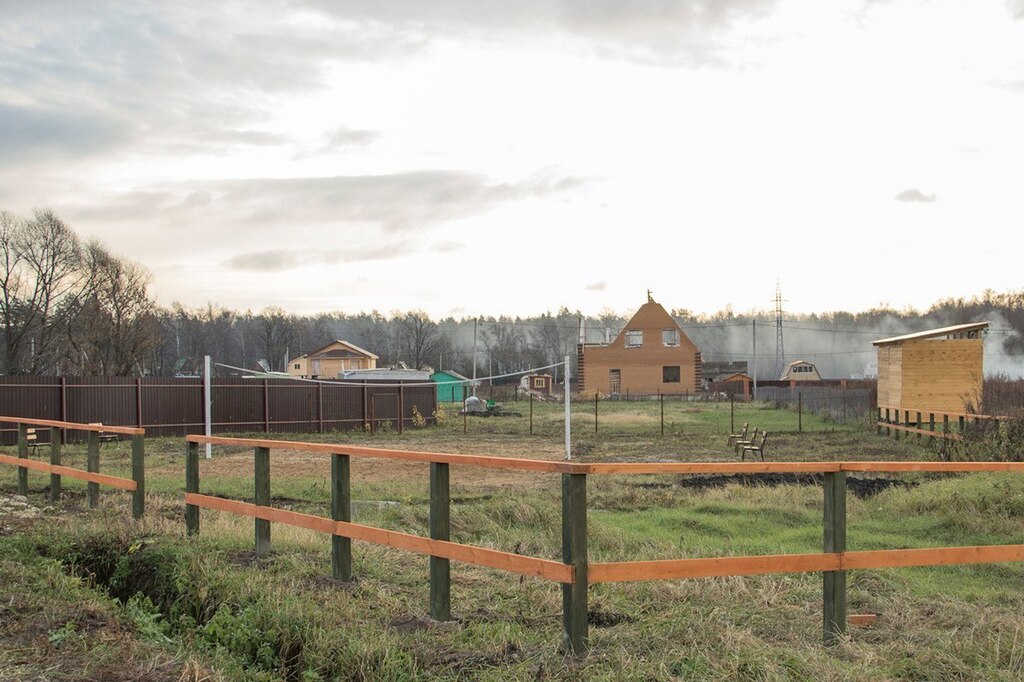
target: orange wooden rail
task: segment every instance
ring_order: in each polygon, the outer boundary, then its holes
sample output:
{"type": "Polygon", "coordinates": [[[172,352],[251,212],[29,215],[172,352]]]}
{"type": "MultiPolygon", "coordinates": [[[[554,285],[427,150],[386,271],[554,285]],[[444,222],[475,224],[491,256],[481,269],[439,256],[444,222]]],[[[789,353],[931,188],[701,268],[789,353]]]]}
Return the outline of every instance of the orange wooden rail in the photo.
{"type": "Polygon", "coordinates": [[[337,521],[322,517],[195,493],[186,493],[185,499],[186,504],[242,515],[329,534],[341,536],[428,555],[436,556],[564,583],[574,583],[573,567],[559,562],[504,552],[496,550],[447,541],[435,540],[411,534],[352,523],[337,521]]]}
{"type": "Polygon", "coordinates": [[[3,463],[47,473],[55,474],[108,486],[128,491],[135,491],[139,485],[134,480],[91,472],[59,465],[55,465],[35,460],[0,455],[0,463],[3,463]]]}
{"type": "Polygon", "coordinates": [[[834,553],[746,556],[604,563],[590,563],[589,568],[590,583],[639,581],[782,573],[792,573],[983,563],[1018,562],[1024,561],[1024,545],[996,545],[916,549],[861,551],[834,553]]]}
{"type": "Polygon", "coordinates": [[[63,429],[81,431],[89,431],[127,435],[144,435],[146,431],[142,428],[68,422],[51,420],[4,416],[0,416],[0,423],[12,423],[36,426],[56,427],[63,429]]]}

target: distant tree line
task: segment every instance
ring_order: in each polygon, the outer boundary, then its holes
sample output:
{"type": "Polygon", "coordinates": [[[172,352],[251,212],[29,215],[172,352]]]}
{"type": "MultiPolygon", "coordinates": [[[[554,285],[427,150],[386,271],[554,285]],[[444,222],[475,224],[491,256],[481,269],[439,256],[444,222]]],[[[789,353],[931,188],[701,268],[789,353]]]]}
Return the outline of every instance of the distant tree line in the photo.
{"type": "MultiPolygon", "coordinates": [[[[157,306],[150,292],[153,277],[144,267],[110,252],[100,241],[84,241],[51,210],[39,210],[27,217],[0,210],[0,296],[1,372],[5,374],[167,375],[199,373],[203,355],[211,355],[216,362],[248,369],[286,370],[289,360],[339,339],[350,341],[380,356],[379,365],[450,369],[471,377],[475,358],[478,376],[507,374],[560,362],[566,354],[574,357],[582,325],[589,343],[616,336],[629,317],[609,310],[587,318],[566,308],[532,317],[431,318],[422,310],[295,315],[276,307],[240,312],[210,304],[193,308],[176,303],[168,307],[157,306]]],[[[882,306],[862,313],[835,312],[787,317],[787,323],[825,332],[855,329],[882,330],[893,325],[949,324],[976,321],[997,313],[1016,333],[1002,336],[1002,348],[1008,355],[1024,354],[1024,290],[1004,293],[985,291],[979,297],[940,300],[926,312],[882,306]]],[[[745,358],[739,344],[746,341],[750,322],[772,323],[770,313],[734,313],[730,308],[707,316],[676,308],[671,312],[709,359],[745,358]]],[[[766,349],[775,339],[765,334],[766,349]]],[[[560,381],[561,368],[553,371],[560,381]]]]}

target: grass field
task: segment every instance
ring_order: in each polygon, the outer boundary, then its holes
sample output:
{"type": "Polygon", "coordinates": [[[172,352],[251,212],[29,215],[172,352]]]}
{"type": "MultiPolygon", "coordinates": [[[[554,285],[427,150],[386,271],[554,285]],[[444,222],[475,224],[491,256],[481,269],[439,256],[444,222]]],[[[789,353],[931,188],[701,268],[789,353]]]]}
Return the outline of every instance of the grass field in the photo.
{"type": "MultiPolygon", "coordinates": [[[[591,655],[578,663],[560,654],[561,592],[557,584],[452,562],[453,624],[428,621],[427,557],[354,542],[354,584],[331,581],[328,537],[275,524],[271,557],[256,562],[252,553],[252,520],[203,510],[201,536],[186,540],[183,521],[184,446],[182,439],[147,440],[147,517],[131,522],[129,495],[105,490],[101,510],[85,510],[84,485],[65,479],[65,499],[58,509],[45,503],[47,477],[32,473],[30,504],[43,510],[37,518],[20,518],[0,510],[0,679],[394,679],[750,679],[1020,679],[1024,674],[1023,569],[1011,564],[850,572],[850,613],[879,613],[875,628],[856,629],[836,647],[821,646],[821,577],[813,574],[595,585],[590,588],[591,655]]],[[[607,476],[589,481],[590,558],[599,561],[821,551],[822,491],[814,482],[701,487],[685,476],[607,476]]],[[[849,498],[850,550],[1020,542],[1024,524],[1024,477],[1012,475],[908,476],[874,496],[849,498]]],[[[658,403],[600,403],[596,435],[592,404],[574,405],[573,447],[580,461],[735,461],[725,441],[731,418],[728,404],[665,403],[665,436],[658,403]]],[[[553,559],[560,557],[560,485],[558,476],[451,467],[453,540],[553,559]]],[[[564,455],[561,404],[534,404],[534,435],[529,435],[527,403],[506,405],[524,416],[468,419],[449,414],[438,427],[387,432],[282,437],[407,449],[557,459],[564,455]]],[[[927,441],[885,439],[867,424],[834,424],[804,413],[800,432],[796,412],[737,404],[734,419],[769,431],[769,460],[935,459],[927,441]]],[[[428,517],[427,464],[356,458],[352,466],[355,522],[425,535],[428,517]]],[[[272,455],[273,505],[327,516],[329,504],[329,463],[325,456],[275,450],[272,455]]],[[[202,492],[252,499],[252,452],[215,446],[213,459],[200,461],[202,492]]],[[[126,443],[102,447],[103,472],[128,475],[129,447],[126,443]]],[[[14,493],[14,469],[0,468],[0,493],[14,493]]],[[[84,467],[82,447],[67,446],[64,461],[84,467]]]]}

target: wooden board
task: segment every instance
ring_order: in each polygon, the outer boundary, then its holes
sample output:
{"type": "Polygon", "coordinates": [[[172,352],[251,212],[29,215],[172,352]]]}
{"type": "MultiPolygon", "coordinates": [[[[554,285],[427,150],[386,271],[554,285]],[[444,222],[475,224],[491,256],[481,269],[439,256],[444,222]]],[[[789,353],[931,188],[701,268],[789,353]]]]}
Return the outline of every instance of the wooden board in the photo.
{"type": "Polygon", "coordinates": [[[986,563],[1024,562],[1024,545],[997,545],[940,548],[862,551],[834,553],[750,556],[589,564],[588,570],[590,583],[693,578],[780,573],[790,573],[986,563]]]}
{"type": "Polygon", "coordinates": [[[434,462],[502,469],[506,469],[547,473],[579,473],[576,469],[579,465],[569,462],[498,457],[384,449],[338,444],[314,443],[309,442],[193,435],[188,435],[185,439],[189,442],[246,447],[262,447],[328,454],[343,454],[359,457],[391,459],[429,463],[434,462]]]}
{"type": "Polygon", "coordinates": [[[447,541],[435,540],[410,534],[351,523],[331,520],[327,518],[194,493],[185,493],[185,503],[303,528],[319,532],[337,535],[423,554],[440,557],[564,583],[573,583],[573,567],[559,562],[520,555],[447,541]]]}
{"type": "Polygon", "coordinates": [[[56,427],[66,429],[84,431],[94,431],[104,433],[112,433],[128,435],[144,435],[145,431],[143,428],[113,426],[94,424],[77,423],[60,421],[4,416],[0,416],[0,423],[11,423],[38,426],[56,427]]]}
{"type": "Polygon", "coordinates": [[[137,484],[134,480],[85,471],[60,465],[54,465],[36,460],[0,455],[0,463],[10,464],[46,473],[50,473],[100,484],[129,491],[137,490],[137,484]]]}

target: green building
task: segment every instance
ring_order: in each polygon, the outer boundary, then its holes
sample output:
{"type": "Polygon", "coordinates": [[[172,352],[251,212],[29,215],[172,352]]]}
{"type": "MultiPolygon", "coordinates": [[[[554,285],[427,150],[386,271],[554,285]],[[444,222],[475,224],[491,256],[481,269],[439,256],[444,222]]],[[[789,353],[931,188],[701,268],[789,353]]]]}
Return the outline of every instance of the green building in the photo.
{"type": "Polygon", "coordinates": [[[454,402],[461,403],[470,395],[468,379],[460,374],[451,370],[437,370],[431,376],[431,380],[437,384],[437,403],[445,402],[450,403],[454,402]]]}

